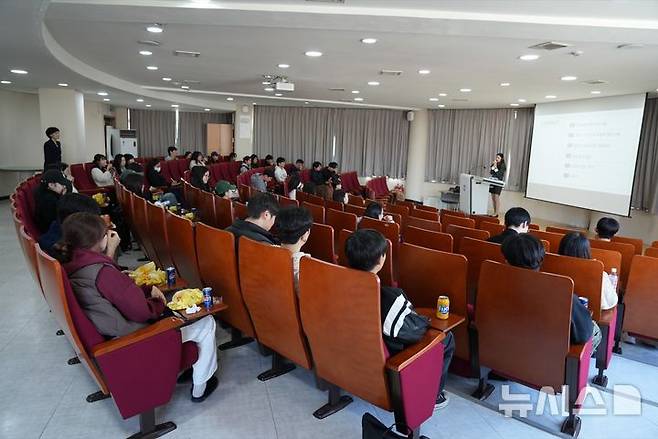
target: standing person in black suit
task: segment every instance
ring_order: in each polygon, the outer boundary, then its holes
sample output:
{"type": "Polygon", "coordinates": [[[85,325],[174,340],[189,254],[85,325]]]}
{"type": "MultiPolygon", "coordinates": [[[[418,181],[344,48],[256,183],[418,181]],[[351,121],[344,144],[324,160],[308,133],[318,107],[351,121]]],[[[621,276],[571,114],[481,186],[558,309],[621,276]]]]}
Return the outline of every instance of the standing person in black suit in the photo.
{"type": "Polygon", "coordinates": [[[60,138],[60,130],[55,127],[48,127],[45,132],[49,140],[44,143],[44,170],[50,164],[57,163],[62,161],[62,156],[60,138]]]}
{"type": "MultiPolygon", "coordinates": [[[[497,179],[503,181],[505,177],[506,168],[506,164],[502,153],[498,153],[490,168],[490,173],[492,177],[497,179]]],[[[498,216],[499,211],[500,207],[500,195],[502,191],[502,187],[498,186],[490,185],[489,191],[491,195],[493,204],[494,212],[494,216],[498,216]]]]}

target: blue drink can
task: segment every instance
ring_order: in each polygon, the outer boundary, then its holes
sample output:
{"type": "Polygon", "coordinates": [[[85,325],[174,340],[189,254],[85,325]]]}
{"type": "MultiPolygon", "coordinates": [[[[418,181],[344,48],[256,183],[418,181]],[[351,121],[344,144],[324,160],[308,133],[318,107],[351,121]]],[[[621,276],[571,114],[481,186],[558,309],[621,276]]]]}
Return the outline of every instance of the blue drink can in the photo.
{"type": "Polygon", "coordinates": [[[209,287],[205,287],[202,291],[203,291],[204,307],[207,309],[211,308],[213,304],[212,290],[213,289],[209,287]]]}
{"type": "Polygon", "coordinates": [[[176,284],[176,269],[173,267],[167,267],[166,270],[167,286],[171,288],[172,287],[176,284]]]}
{"type": "Polygon", "coordinates": [[[579,296],[578,298],[581,303],[582,304],[587,308],[589,308],[589,302],[588,298],[583,296],[579,296]]]}

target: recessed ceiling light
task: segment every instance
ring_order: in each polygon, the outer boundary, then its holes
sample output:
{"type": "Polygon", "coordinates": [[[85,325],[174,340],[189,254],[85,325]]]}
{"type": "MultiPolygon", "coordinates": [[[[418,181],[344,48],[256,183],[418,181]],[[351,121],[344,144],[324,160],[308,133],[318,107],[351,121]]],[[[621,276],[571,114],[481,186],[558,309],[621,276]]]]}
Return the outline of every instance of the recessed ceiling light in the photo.
{"type": "Polygon", "coordinates": [[[303,103],[307,105],[310,103],[307,101],[306,101],[303,103]]]}
{"type": "Polygon", "coordinates": [[[377,81],[369,81],[367,84],[370,86],[377,86],[381,84],[377,81]]]}
{"type": "Polygon", "coordinates": [[[473,91],[469,88],[462,88],[458,90],[461,92],[467,93],[473,91]]]}
{"type": "Polygon", "coordinates": [[[0,80],[0,84],[10,84],[13,82],[6,80],[2,80],[1,82],[0,80]]]}
{"type": "Polygon", "coordinates": [[[181,88],[184,89],[190,89],[190,86],[186,85],[182,85],[181,88]]]}
{"type": "Polygon", "coordinates": [[[163,25],[155,23],[154,24],[148,25],[146,28],[147,31],[153,33],[162,33],[164,29],[163,30],[163,25]]]}
{"type": "Polygon", "coordinates": [[[144,56],[148,56],[152,55],[152,52],[147,50],[143,50],[139,51],[139,54],[144,56]]]}
{"type": "Polygon", "coordinates": [[[519,59],[525,61],[532,61],[536,60],[541,56],[534,54],[528,54],[520,56],[519,55],[519,59]]]}
{"type": "Polygon", "coordinates": [[[144,99],[140,98],[136,99],[137,102],[144,102],[144,99]]]}
{"type": "Polygon", "coordinates": [[[557,97],[554,95],[546,95],[545,98],[548,99],[554,99],[557,97]]]}
{"type": "Polygon", "coordinates": [[[162,80],[165,81],[170,81],[173,79],[169,77],[163,77],[162,80]]]}
{"type": "Polygon", "coordinates": [[[439,104],[438,106],[439,108],[443,108],[446,106],[443,104],[439,104]]]}
{"type": "Polygon", "coordinates": [[[158,67],[156,66],[147,66],[146,69],[149,70],[154,71],[158,70],[158,67]]]}
{"type": "Polygon", "coordinates": [[[228,101],[232,101],[235,99],[232,97],[227,97],[226,100],[228,101]]]}
{"type": "Polygon", "coordinates": [[[108,93],[104,91],[101,91],[97,92],[97,95],[102,96],[107,96],[108,94],[108,93]]]}
{"type": "Polygon", "coordinates": [[[263,91],[270,92],[274,91],[274,88],[271,87],[267,87],[263,89],[265,90],[263,91]]]}
{"type": "Polygon", "coordinates": [[[283,95],[280,93],[275,93],[275,96],[280,97],[283,95]]]}
{"type": "Polygon", "coordinates": [[[499,84],[502,87],[506,87],[510,86],[510,83],[506,82],[503,82],[499,84]]]}
{"type": "Polygon", "coordinates": [[[103,100],[104,102],[108,102],[111,100],[108,98],[104,98],[103,100]]]}
{"type": "Polygon", "coordinates": [[[429,74],[430,72],[430,70],[426,69],[420,69],[419,71],[418,69],[418,74],[425,75],[429,74]]]}
{"type": "Polygon", "coordinates": [[[577,80],[577,77],[575,76],[564,76],[560,78],[562,79],[560,80],[565,81],[572,81],[577,80]]]}
{"type": "Polygon", "coordinates": [[[180,107],[179,106],[179,104],[171,104],[171,107],[176,108],[180,107]]]}
{"type": "Polygon", "coordinates": [[[360,102],[364,101],[364,98],[360,97],[356,97],[355,99],[354,97],[354,101],[360,102]]]}
{"type": "Polygon", "coordinates": [[[29,73],[25,70],[19,69],[11,69],[10,72],[15,74],[19,74],[23,75],[29,73]]]}
{"type": "Polygon", "coordinates": [[[429,97],[429,101],[430,101],[434,102],[439,100],[438,98],[434,97],[430,98],[429,97]]]}
{"type": "Polygon", "coordinates": [[[204,108],[204,111],[208,112],[212,110],[209,108],[204,108]]]}
{"type": "Polygon", "coordinates": [[[354,94],[358,94],[361,92],[358,90],[352,90],[351,93],[354,94]]]}
{"type": "Polygon", "coordinates": [[[511,103],[510,106],[514,107],[518,107],[520,105],[517,103],[511,103]]]}
{"type": "Polygon", "coordinates": [[[521,98],[516,100],[521,103],[525,103],[526,101],[526,99],[523,99],[521,98]]]}
{"type": "Polygon", "coordinates": [[[448,95],[445,93],[439,93],[439,96],[441,97],[445,97],[448,95]]]}
{"type": "Polygon", "coordinates": [[[322,52],[318,51],[313,51],[314,50],[310,51],[306,51],[305,54],[306,56],[313,57],[318,57],[322,56],[322,52]]]}
{"type": "Polygon", "coordinates": [[[256,102],[252,102],[252,105],[257,105],[257,103],[256,102]]]}
{"type": "Polygon", "coordinates": [[[368,37],[369,38],[365,38],[361,39],[361,42],[365,44],[373,44],[377,42],[377,40],[376,38],[372,38],[368,37]]]}
{"type": "Polygon", "coordinates": [[[145,107],[150,108],[151,106],[151,104],[146,104],[145,107]]]}
{"type": "Polygon", "coordinates": [[[601,93],[601,92],[597,90],[594,90],[589,93],[596,95],[597,95],[601,93]]]}
{"type": "Polygon", "coordinates": [[[281,63],[283,64],[278,64],[278,66],[279,68],[286,69],[290,67],[290,65],[289,64],[281,63]]]}
{"type": "Polygon", "coordinates": [[[64,87],[68,87],[68,83],[58,83],[58,86],[64,87]]]}
{"type": "Polygon", "coordinates": [[[268,81],[262,81],[262,85],[270,85],[270,82],[268,81]]]}

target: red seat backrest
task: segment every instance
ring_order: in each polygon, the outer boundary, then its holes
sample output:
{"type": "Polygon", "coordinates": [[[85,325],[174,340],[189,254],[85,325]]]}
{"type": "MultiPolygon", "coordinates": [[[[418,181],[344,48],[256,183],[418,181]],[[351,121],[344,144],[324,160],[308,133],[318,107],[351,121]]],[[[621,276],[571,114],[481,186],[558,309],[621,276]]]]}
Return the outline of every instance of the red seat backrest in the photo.
{"type": "Polygon", "coordinates": [[[490,235],[491,236],[495,236],[501,234],[505,231],[505,225],[501,224],[494,223],[488,222],[481,222],[479,229],[488,231],[490,235]]]}
{"type": "Polygon", "coordinates": [[[287,197],[281,196],[279,196],[279,203],[281,207],[290,206],[298,207],[299,205],[299,201],[291,199],[287,197]]]}
{"type": "Polygon", "coordinates": [[[309,253],[315,258],[331,263],[335,263],[336,257],[334,247],[334,229],[329,225],[314,223],[311,229],[311,232],[306,243],[302,248],[302,251],[309,253]]]}
{"type": "Polygon", "coordinates": [[[197,194],[197,200],[198,212],[200,220],[209,225],[213,227],[217,227],[217,217],[215,204],[215,200],[217,197],[213,193],[200,190],[197,194]]]}
{"type": "Polygon", "coordinates": [[[238,202],[234,202],[233,205],[233,215],[234,219],[244,219],[248,217],[248,212],[246,204],[238,202]]]}
{"type": "Polygon", "coordinates": [[[467,287],[469,294],[469,304],[474,304],[476,292],[480,275],[480,271],[483,261],[490,260],[502,263],[506,262],[501,250],[501,245],[467,237],[462,239],[460,247],[456,249],[457,252],[464,255],[469,260],[468,267],[467,287]]]}
{"type": "Polygon", "coordinates": [[[74,184],[78,190],[88,190],[93,189],[97,187],[91,178],[90,174],[85,168],[85,164],[78,163],[76,164],[71,164],[70,167],[71,174],[74,178],[74,184]]]}
{"type": "Polygon", "coordinates": [[[313,217],[313,221],[316,223],[325,224],[325,208],[319,205],[313,204],[305,201],[301,203],[301,207],[306,208],[310,212],[313,217]]]}
{"type": "Polygon", "coordinates": [[[177,271],[186,282],[190,288],[204,288],[198,270],[197,256],[195,242],[195,233],[194,224],[188,219],[166,212],[166,224],[169,242],[169,250],[177,271]]]}
{"type": "Polygon", "coordinates": [[[474,239],[485,240],[485,241],[490,237],[489,232],[472,228],[464,227],[452,224],[447,224],[446,229],[446,233],[450,234],[453,238],[454,248],[460,249],[461,240],[465,237],[469,237],[474,239]]]}
{"type": "Polygon", "coordinates": [[[631,244],[619,242],[611,242],[594,239],[590,239],[591,248],[598,248],[617,251],[621,254],[622,258],[621,264],[621,268],[618,268],[619,281],[619,285],[622,292],[625,291],[626,285],[628,281],[632,260],[635,255],[635,246],[631,244]]]}
{"type": "Polygon", "coordinates": [[[628,282],[624,299],[625,305],[624,330],[634,334],[640,335],[654,339],[658,339],[658,319],[655,318],[658,311],[658,306],[656,300],[656,285],[658,285],[658,259],[648,256],[634,255],[632,262],[628,282]]]}
{"type": "Polygon", "coordinates": [[[333,227],[334,231],[345,229],[351,231],[355,231],[357,226],[357,215],[347,212],[343,212],[332,209],[327,209],[325,213],[325,223],[333,227]]]}
{"type": "Polygon", "coordinates": [[[658,258],[658,248],[654,247],[648,247],[645,251],[645,256],[651,257],[658,258]]]}
{"type": "Polygon", "coordinates": [[[617,242],[630,244],[634,246],[635,250],[635,254],[639,254],[640,255],[642,254],[642,250],[644,245],[642,240],[637,238],[633,238],[620,236],[615,236],[612,238],[612,242],[617,242]]]}
{"type": "Polygon", "coordinates": [[[171,165],[170,164],[174,161],[172,160],[167,161],[163,159],[160,163],[161,170],[161,174],[165,179],[169,183],[173,177],[172,176],[170,169],[171,165]]]}
{"type": "Polygon", "coordinates": [[[233,205],[231,200],[226,199],[214,194],[215,200],[215,207],[217,228],[224,229],[228,227],[233,223],[234,219],[233,205]]]}
{"type": "Polygon", "coordinates": [[[561,234],[550,232],[546,232],[538,230],[529,230],[529,233],[535,236],[540,239],[545,240],[549,242],[551,251],[556,252],[558,251],[559,247],[561,241],[565,234],[561,234]]]}
{"type": "Polygon", "coordinates": [[[133,198],[133,206],[132,217],[133,225],[137,230],[144,251],[149,259],[155,263],[157,267],[162,267],[157,255],[153,241],[159,238],[150,231],[150,223],[148,220],[146,205],[147,201],[138,196],[131,194],[133,198]]]}
{"type": "Polygon", "coordinates": [[[604,270],[610,274],[613,268],[617,268],[618,273],[621,266],[622,257],[620,252],[616,251],[596,248],[592,247],[591,250],[591,254],[592,258],[601,261],[604,265],[604,270]]]}
{"type": "Polygon", "coordinates": [[[410,217],[418,218],[431,221],[435,221],[438,222],[439,220],[439,213],[438,213],[415,208],[410,210],[410,217]]]}
{"type": "Polygon", "coordinates": [[[442,225],[439,221],[433,220],[429,220],[416,217],[409,215],[411,216],[407,217],[405,222],[406,226],[404,227],[415,227],[431,231],[442,232],[442,225]]]}
{"type": "Polygon", "coordinates": [[[500,220],[497,218],[486,215],[469,215],[470,218],[475,220],[475,228],[482,229],[481,225],[487,223],[500,224],[500,220]]]}
{"type": "Polygon", "coordinates": [[[352,213],[358,216],[358,217],[362,217],[365,213],[366,208],[364,207],[359,206],[351,204],[347,204],[343,206],[345,212],[352,213]]]}
{"type": "Polygon", "coordinates": [[[475,220],[468,218],[454,216],[448,215],[444,215],[441,222],[443,229],[442,231],[447,233],[447,229],[448,225],[452,225],[459,226],[465,228],[475,229],[475,220]]]}
{"type": "Polygon", "coordinates": [[[423,229],[409,225],[405,230],[404,238],[404,242],[407,243],[435,250],[446,252],[452,252],[454,247],[453,244],[453,238],[450,234],[423,229]]]}
{"type": "Polygon", "coordinates": [[[179,175],[179,179],[183,179],[186,171],[189,171],[190,159],[179,159],[174,161],[177,165],[178,175],[179,175]]]}
{"type": "Polygon", "coordinates": [[[165,269],[171,267],[175,267],[174,262],[171,256],[168,233],[166,225],[166,213],[164,207],[159,207],[152,203],[148,202],[146,204],[147,217],[149,225],[149,231],[151,235],[153,248],[162,268],[165,269]]]}

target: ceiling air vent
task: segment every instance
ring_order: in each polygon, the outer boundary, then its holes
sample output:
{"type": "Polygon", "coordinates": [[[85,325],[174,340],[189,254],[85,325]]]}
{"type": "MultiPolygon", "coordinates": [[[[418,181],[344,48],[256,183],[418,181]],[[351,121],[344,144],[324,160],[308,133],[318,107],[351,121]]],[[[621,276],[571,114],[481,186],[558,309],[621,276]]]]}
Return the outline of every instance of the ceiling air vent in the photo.
{"type": "Polygon", "coordinates": [[[178,50],[174,50],[173,54],[175,55],[173,56],[186,57],[197,58],[200,56],[200,52],[190,51],[178,50]]]}
{"type": "Polygon", "coordinates": [[[451,99],[451,101],[456,102],[468,102],[468,99],[462,98],[454,98],[456,99],[451,99]]]}
{"type": "Polygon", "coordinates": [[[602,80],[598,79],[600,80],[591,80],[583,81],[583,83],[591,85],[596,85],[605,84],[608,82],[603,80],[602,80]]]}
{"type": "Polygon", "coordinates": [[[380,75],[391,76],[398,76],[402,75],[403,71],[397,70],[391,70],[383,69],[380,71],[380,75]]]}
{"type": "Polygon", "coordinates": [[[328,3],[344,4],[345,2],[345,0],[305,0],[308,2],[328,3]]]}
{"type": "Polygon", "coordinates": [[[161,43],[157,41],[153,40],[139,40],[138,43],[139,44],[151,46],[160,46],[161,43]]]}
{"type": "Polygon", "coordinates": [[[329,88],[329,91],[336,92],[343,92],[346,90],[343,88],[329,88]]]}
{"type": "Polygon", "coordinates": [[[530,49],[547,50],[554,50],[569,47],[569,44],[549,41],[550,42],[546,42],[534,45],[529,47],[530,49]]]}

